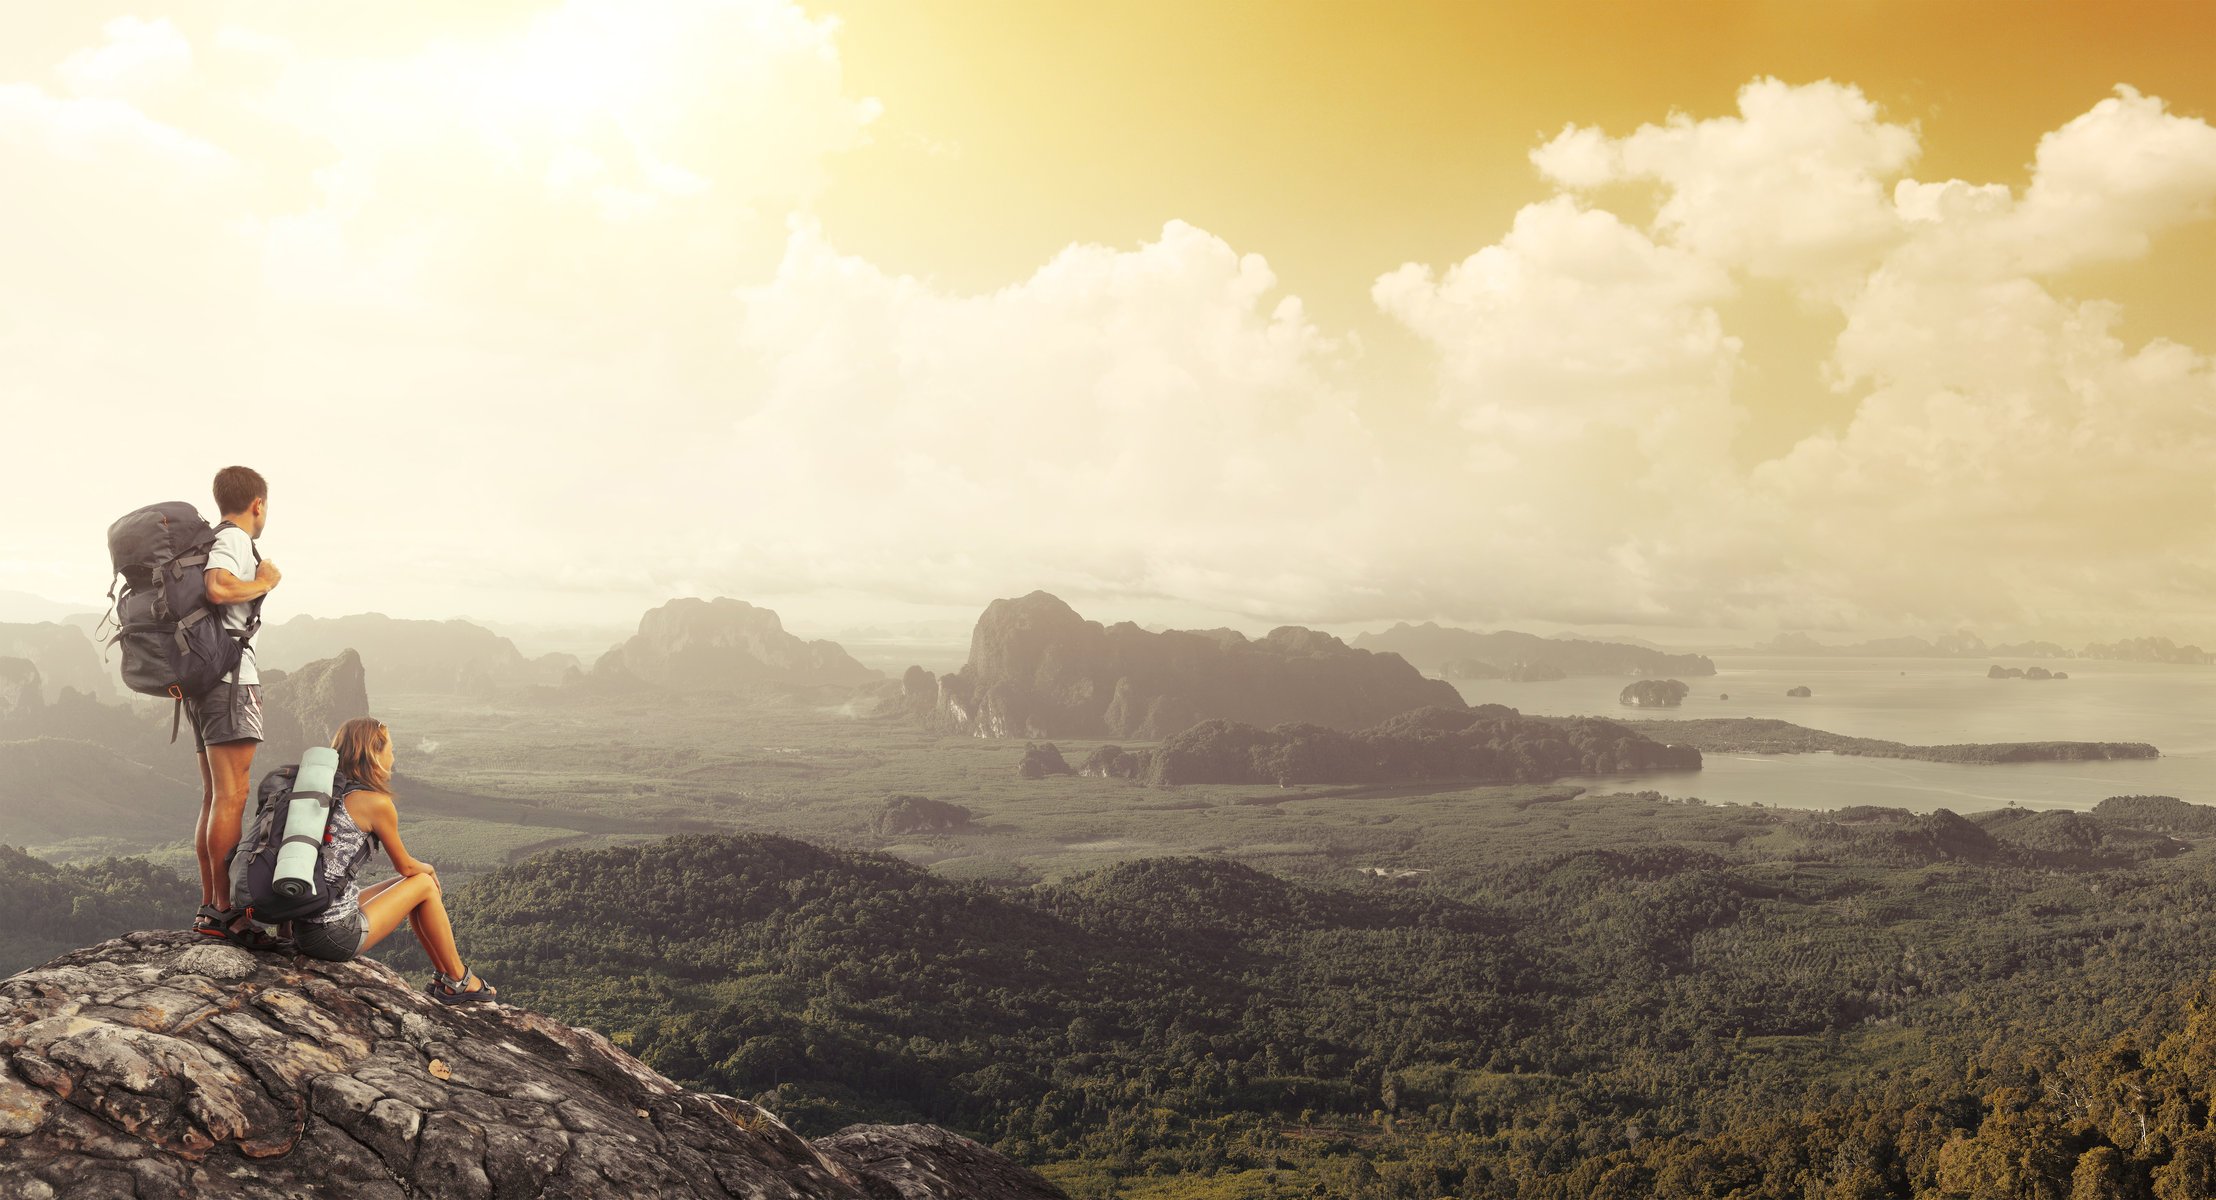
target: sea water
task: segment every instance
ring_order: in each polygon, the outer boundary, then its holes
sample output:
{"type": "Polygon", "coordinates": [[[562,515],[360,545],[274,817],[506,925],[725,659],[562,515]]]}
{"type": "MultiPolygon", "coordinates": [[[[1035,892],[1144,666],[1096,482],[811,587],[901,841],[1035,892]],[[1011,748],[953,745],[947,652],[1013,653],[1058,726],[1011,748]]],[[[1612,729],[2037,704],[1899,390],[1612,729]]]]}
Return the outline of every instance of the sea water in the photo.
{"type": "Polygon", "coordinates": [[[1973,811],[2016,803],[2027,807],[2088,809],[2109,795],[2157,794],[2216,805],[2216,667],[2077,660],[1871,658],[1714,656],[1718,675],[1681,678],[1692,690],[1679,709],[1644,709],[1622,706],[1617,698],[1629,678],[1583,677],[1550,682],[1458,681],[1466,702],[1506,704],[1530,715],[1588,715],[1614,719],[1775,718],[1827,732],[1923,745],[2031,741],[2124,741],[2153,743],[2164,756],[2158,760],[1974,765],[1821,754],[1762,755],[1711,751],[1698,772],[1643,772],[1566,780],[1596,790],[1658,790],[1673,796],[1698,796],[1707,801],[1824,809],[1856,804],[1973,811]],[[1993,664],[2067,671],[2067,680],[1989,679],[1993,664]],[[1812,690],[1806,699],[1785,696],[1796,685],[1812,690]]]}

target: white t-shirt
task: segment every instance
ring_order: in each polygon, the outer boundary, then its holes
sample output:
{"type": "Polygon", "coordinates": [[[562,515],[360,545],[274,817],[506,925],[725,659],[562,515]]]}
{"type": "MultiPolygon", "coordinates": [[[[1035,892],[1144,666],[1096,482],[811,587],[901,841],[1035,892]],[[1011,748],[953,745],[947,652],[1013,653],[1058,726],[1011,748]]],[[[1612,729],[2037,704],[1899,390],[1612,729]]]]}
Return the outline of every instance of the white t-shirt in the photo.
{"type": "MultiPolygon", "coordinates": [[[[242,582],[250,582],[256,577],[257,565],[252,540],[242,528],[231,526],[218,530],[206,564],[207,571],[223,567],[242,582]]],[[[252,617],[252,601],[216,606],[225,628],[243,630],[249,627],[252,617]]],[[[239,684],[259,684],[252,646],[248,645],[242,652],[238,675],[239,684]]]]}

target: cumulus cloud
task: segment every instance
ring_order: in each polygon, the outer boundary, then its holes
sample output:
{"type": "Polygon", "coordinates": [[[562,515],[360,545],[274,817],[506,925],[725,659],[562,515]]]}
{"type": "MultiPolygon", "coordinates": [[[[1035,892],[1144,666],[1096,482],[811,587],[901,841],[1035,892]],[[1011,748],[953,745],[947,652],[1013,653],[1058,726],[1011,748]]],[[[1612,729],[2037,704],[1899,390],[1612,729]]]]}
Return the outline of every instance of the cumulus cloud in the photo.
{"type": "Polygon", "coordinates": [[[2093,262],[2144,256],[2156,234],[2187,221],[2207,218],[2216,192],[2216,129],[2201,120],[2168,113],[2160,100],[2119,85],[2115,94],[2039,140],[2030,184],[2018,199],[2004,189],[1970,188],[1956,180],[1933,186],[1904,181],[1896,202],[1922,219],[1920,228],[1960,231],[1929,248],[1959,255],[1943,265],[1955,269],[2044,276],[2093,262]]]}
{"type": "Polygon", "coordinates": [[[722,510],[758,517],[726,545],[708,548],[703,568],[735,586],[762,579],[884,589],[907,598],[965,605],[1031,585],[1098,594],[1168,597],[1236,612],[1274,604],[1325,604],[1344,586],[1361,519],[1345,481],[1378,478],[1378,458],[1348,396],[1331,381],[1339,348],[1310,321],[1297,298],[1280,294],[1268,263],[1180,220],[1134,249],[1072,244],[1024,280],[988,294],[953,294],[836,251],[812,222],[797,222],[775,277],[743,292],[742,340],[761,370],[758,401],[696,467],[719,473],[722,510]]]}
{"type": "MultiPolygon", "coordinates": [[[[1553,454],[1526,442],[1509,454],[1527,471],[1582,474],[1616,535],[1582,548],[1595,562],[1631,555],[1644,566],[1642,600],[1689,623],[2108,625],[2133,612],[2190,612],[2215,574],[2216,493],[2202,464],[2216,448],[2216,375],[2202,352],[2163,341],[2133,347],[2118,336],[2114,305],[2059,295],[2050,277],[2084,263],[2142,256],[2160,231],[2207,215],[2216,193],[2216,131],[2126,87],[2039,141],[2028,186],[1903,178],[1919,150],[1915,126],[1889,120],[1855,88],[1826,81],[1795,87],[1766,78],[1741,89],[1738,114],[1701,119],[1679,114],[1621,137],[1572,126],[1535,150],[1533,164],[1564,193],[1523,210],[1509,236],[1457,268],[1515,254],[1529,222],[1575,211],[1598,227],[1625,226],[1608,256],[1629,270],[1666,252],[1686,259],[1678,278],[1722,277],[1701,290],[1631,298],[1620,312],[1588,299],[1563,307],[1561,283],[1542,274],[1490,293],[1489,312],[1464,304],[1461,322],[1441,321],[1415,267],[1381,278],[1378,301],[1438,349],[1445,396],[1543,423],[1574,390],[1563,380],[1500,378],[1487,364],[1509,346],[1568,372],[1585,358],[1559,338],[1583,314],[1616,361],[1713,363],[1712,386],[1676,390],[1627,372],[1622,418],[1644,432],[1643,463],[1592,472],[1587,452],[1621,442],[1593,432],[1565,436],[1553,454]],[[1748,402],[1731,388],[1729,337],[1688,338],[1735,280],[1779,279],[1844,318],[1826,374],[1857,406],[1843,432],[1816,431],[1779,457],[1743,472],[1707,456],[1666,495],[1628,493],[1622,483],[1656,467],[1655,450],[1725,443],[1748,402]],[[1648,183],[1660,201],[1644,233],[1588,203],[1597,187],[1648,183]]],[[[1534,544],[1564,529],[1534,523],[1534,544]]]]}
{"type": "Polygon", "coordinates": [[[1912,163],[1919,147],[1915,126],[1886,122],[1858,88],[1825,80],[1798,87],[1767,77],[1740,89],[1737,115],[1698,120],[1681,112],[1615,140],[1592,128],[1570,127],[1532,154],[1544,176],[1569,189],[1589,189],[1616,182],[1653,181],[1665,194],[1653,224],[1682,247],[1714,263],[1776,278],[1810,282],[1859,267],[1898,235],[1899,223],[1882,183],[1912,163]]]}

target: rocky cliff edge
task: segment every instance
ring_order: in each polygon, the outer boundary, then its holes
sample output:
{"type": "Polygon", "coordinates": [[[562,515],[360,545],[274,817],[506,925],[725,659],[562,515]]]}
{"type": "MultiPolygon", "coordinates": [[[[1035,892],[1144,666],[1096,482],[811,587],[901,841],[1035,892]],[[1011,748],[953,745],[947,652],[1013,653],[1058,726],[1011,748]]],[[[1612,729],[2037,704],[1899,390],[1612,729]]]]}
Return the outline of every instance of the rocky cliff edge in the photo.
{"type": "Polygon", "coordinates": [[[78,950],[0,983],[0,1195],[23,1200],[178,1197],[421,1198],[871,1198],[875,1200],[1059,1200],[1064,1195],[1042,1178],[973,1141],[930,1126],[856,1126],[811,1143],[750,1102],[683,1089],[598,1035],[509,1004],[439,1005],[398,973],[374,960],[329,963],[215,945],[188,931],[140,932],[78,950]]]}

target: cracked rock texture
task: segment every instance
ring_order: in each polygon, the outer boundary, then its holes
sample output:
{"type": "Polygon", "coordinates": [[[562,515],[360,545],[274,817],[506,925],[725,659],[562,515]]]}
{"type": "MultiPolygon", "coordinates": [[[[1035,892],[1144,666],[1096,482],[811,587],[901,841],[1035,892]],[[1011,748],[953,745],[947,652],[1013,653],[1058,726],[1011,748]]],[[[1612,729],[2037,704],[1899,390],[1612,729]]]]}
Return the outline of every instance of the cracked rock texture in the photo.
{"type": "Polygon", "coordinates": [[[213,944],[188,931],[136,933],[73,952],[0,983],[0,1197],[23,1200],[261,1197],[493,1200],[533,1197],[685,1197],[1058,1200],[1063,1194],[1042,1178],[975,1142],[929,1126],[855,1126],[812,1144],[745,1100],[685,1090],[597,1035],[508,1004],[442,1005],[373,959],[334,964],[213,944]]]}

